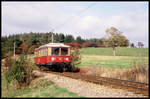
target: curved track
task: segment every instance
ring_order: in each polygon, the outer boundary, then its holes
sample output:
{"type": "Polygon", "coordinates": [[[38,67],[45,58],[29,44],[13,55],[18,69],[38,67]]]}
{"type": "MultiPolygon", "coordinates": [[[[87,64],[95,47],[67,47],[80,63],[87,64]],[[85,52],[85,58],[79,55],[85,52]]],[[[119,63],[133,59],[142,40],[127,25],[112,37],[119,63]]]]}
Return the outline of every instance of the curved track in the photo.
{"type": "Polygon", "coordinates": [[[91,82],[93,83],[107,86],[118,89],[118,88],[120,89],[127,90],[131,92],[133,92],[137,94],[143,94],[144,96],[148,96],[148,84],[146,83],[137,82],[133,81],[125,80],[117,79],[113,78],[103,77],[91,75],[85,75],[80,73],[64,72],[63,73],[57,72],[45,71],[41,71],[39,72],[50,73],[63,76],[69,77],[75,79],[80,79],[84,81],[91,82]]]}

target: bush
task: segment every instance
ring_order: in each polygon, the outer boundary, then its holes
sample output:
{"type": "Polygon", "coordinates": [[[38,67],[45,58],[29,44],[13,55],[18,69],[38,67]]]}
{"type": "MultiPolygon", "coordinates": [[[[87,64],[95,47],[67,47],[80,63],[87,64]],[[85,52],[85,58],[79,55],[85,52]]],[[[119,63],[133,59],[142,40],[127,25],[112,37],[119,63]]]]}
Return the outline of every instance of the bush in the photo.
{"type": "Polygon", "coordinates": [[[75,67],[77,65],[81,63],[81,56],[79,52],[79,49],[74,49],[74,50],[71,54],[71,65],[72,71],[77,72],[79,71],[79,68],[75,67]]]}
{"type": "Polygon", "coordinates": [[[12,65],[14,61],[11,57],[10,55],[8,58],[7,56],[4,60],[4,67],[6,71],[9,71],[12,66],[12,65]]]}
{"type": "Polygon", "coordinates": [[[19,86],[18,85],[19,89],[22,85],[29,85],[30,81],[31,82],[33,75],[32,77],[32,72],[34,68],[34,67],[33,63],[29,60],[28,60],[26,56],[22,55],[20,58],[16,59],[9,70],[5,73],[7,82],[10,83],[12,82],[10,81],[16,80],[18,82],[19,86]]]}
{"type": "Polygon", "coordinates": [[[3,48],[2,50],[2,54],[1,55],[2,59],[7,58],[11,56],[13,56],[13,52],[11,51],[3,51],[3,48]]]}

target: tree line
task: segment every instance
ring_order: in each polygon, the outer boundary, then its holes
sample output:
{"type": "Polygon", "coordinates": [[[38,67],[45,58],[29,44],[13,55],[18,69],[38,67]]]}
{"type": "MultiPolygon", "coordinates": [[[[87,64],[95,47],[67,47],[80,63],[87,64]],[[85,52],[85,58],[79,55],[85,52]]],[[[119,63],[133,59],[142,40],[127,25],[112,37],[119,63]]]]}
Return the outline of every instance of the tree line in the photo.
{"type": "MultiPolygon", "coordinates": [[[[35,48],[36,48],[42,45],[52,42],[52,32],[44,33],[35,33],[31,32],[29,33],[15,34],[7,36],[2,36],[1,39],[2,50],[2,54],[9,54],[13,53],[14,47],[14,43],[15,41],[15,46],[16,54],[18,54],[22,52],[26,52],[28,51],[29,53],[33,53],[35,48]]],[[[83,47],[96,47],[100,45],[101,43],[102,45],[102,40],[100,39],[95,38],[93,39],[84,39],[79,36],[76,38],[72,35],[68,34],[70,35],[65,35],[62,33],[53,33],[54,35],[54,42],[57,43],[63,43],[80,48],[83,47]]]]}
{"type": "Polygon", "coordinates": [[[53,33],[54,43],[63,43],[67,45],[69,45],[76,48],[94,47],[113,47],[115,50],[115,47],[125,47],[129,46],[129,40],[123,35],[120,32],[117,28],[113,27],[109,28],[111,29],[106,29],[106,33],[108,36],[109,37],[94,38],[88,39],[84,39],[80,36],[77,36],[76,39],[73,35],[69,34],[64,35],[63,33],[56,33],[50,32],[44,33],[34,32],[18,34],[8,35],[10,36],[5,36],[1,37],[2,53],[2,58],[6,57],[13,54],[14,46],[14,41],[15,43],[15,52],[16,54],[20,54],[24,52],[25,53],[32,54],[34,53],[34,49],[42,45],[52,42],[52,35],[53,33]]]}

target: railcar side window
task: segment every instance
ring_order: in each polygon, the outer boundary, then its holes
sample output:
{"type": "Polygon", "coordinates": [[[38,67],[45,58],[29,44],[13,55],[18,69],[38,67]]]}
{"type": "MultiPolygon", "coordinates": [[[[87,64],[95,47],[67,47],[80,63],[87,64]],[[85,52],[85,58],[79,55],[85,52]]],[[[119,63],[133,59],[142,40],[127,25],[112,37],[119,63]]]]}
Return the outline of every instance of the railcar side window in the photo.
{"type": "Polygon", "coordinates": [[[66,56],[68,53],[68,48],[61,48],[61,55],[66,56]]]}
{"type": "Polygon", "coordinates": [[[59,54],[59,48],[52,48],[52,55],[54,56],[58,56],[59,54]]]}

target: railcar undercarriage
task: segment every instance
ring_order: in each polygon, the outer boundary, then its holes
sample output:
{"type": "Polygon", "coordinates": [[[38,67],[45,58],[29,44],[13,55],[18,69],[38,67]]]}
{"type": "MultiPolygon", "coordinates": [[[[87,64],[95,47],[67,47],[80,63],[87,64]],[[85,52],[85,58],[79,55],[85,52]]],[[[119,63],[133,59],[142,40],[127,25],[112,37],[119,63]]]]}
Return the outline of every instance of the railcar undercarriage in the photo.
{"type": "Polygon", "coordinates": [[[41,70],[48,70],[58,72],[71,71],[72,71],[73,67],[71,66],[70,62],[60,62],[62,63],[56,62],[50,62],[46,64],[36,64],[40,69],[41,70]]]}

